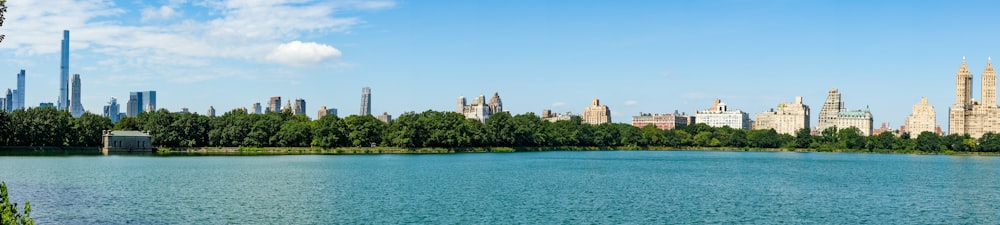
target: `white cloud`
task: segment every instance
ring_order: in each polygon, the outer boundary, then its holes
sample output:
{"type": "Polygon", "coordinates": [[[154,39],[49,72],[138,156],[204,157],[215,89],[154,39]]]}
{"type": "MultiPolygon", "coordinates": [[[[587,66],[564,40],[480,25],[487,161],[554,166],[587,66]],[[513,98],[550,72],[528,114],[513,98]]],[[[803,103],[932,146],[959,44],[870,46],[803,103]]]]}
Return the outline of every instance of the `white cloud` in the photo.
{"type": "Polygon", "coordinates": [[[563,102],[557,102],[552,104],[552,107],[556,108],[560,107],[564,107],[568,105],[567,103],[563,102]]]}
{"type": "MultiPolygon", "coordinates": [[[[227,0],[197,1],[169,0],[164,6],[141,9],[138,15],[128,15],[129,10],[118,6],[111,0],[48,0],[44,1],[8,1],[9,10],[3,29],[7,36],[0,48],[20,56],[27,56],[58,53],[62,30],[71,30],[71,50],[75,52],[89,51],[113,64],[102,68],[112,68],[121,73],[128,73],[177,67],[196,69],[225,63],[271,61],[287,64],[310,63],[327,60],[340,55],[340,51],[327,45],[300,43],[301,50],[313,49],[307,54],[285,54],[293,51],[280,51],[277,47],[291,45],[304,37],[314,38],[325,36],[330,33],[345,33],[364,21],[354,16],[342,16],[336,12],[352,9],[367,10],[393,7],[395,2],[378,0],[371,1],[361,0],[330,1],[316,0],[227,0]],[[198,8],[199,16],[184,16],[189,7],[198,8]],[[132,19],[141,21],[122,21],[132,19]]],[[[217,73],[206,73],[197,77],[185,78],[176,76],[196,76],[192,73],[174,74],[169,80],[180,81],[214,79],[229,76],[217,73]]],[[[211,71],[219,71],[214,66],[211,71]]]]}
{"type": "Polygon", "coordinates": [[[272,50],[266,57],[267,60],[288,65],[305,65],[322,63],[328,59],[341,56],[341,52],[337,49],[331,46],[312,42],[308,42],[304,43],[299,41],[293,41],[288,43],[279,45],[272,50]]]}
{"type": "Polygon", "coordinates": [[[624,102],[624,105],[627,106],[634,106],[638,104],[638,102],[634,100],[628,100],[624,102]]]}
{"type": "Polygon", "coordinates": [[[159,8],[148,8],[144,9],[141,13],[141,21],[145,22],[155,20],[165,20],[180,16],[180,13],[176,11],[172,8],[168,6],[162,6],[159,8]]]}

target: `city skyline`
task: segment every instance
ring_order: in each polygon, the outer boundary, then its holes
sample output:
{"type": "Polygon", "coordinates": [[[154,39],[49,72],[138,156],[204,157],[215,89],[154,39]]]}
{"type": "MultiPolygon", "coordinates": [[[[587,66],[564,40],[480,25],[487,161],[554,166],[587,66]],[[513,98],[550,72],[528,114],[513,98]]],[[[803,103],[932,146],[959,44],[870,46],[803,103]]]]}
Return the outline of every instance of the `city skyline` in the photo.
{"type": "MultiPolygon", "coordinates": [[[[954,74],[963,55],[977,77],[997,43],[989,39],[999,31],[979,28],[981,23],[992,23],[990,2],[718,2],[652,2],[617,4],[602,2],[470,2],[460,3],[371,1],[339,2],[305,1],[301,3],[224,1],[210,3],[180,1],[162,2],[102,1],[100,5],[79,1],[43,2],[10,2],[3,33],[8,37],[0,46],[6,52],[0,71],[27,70],[26,106],[33,107],[43,102],[59,102],[61,31],[74,32],[68,43],[74,72],[85,75],[82,104],[96,115],[111,96],[121,96],[133,90],[158,90],[161,94],[159,107],[178,112],[181,108],[204,109],[212,105],[222,112],[264,101],[270,96],[299,97],[331,108],[352,109],[357,102],[357,88],[369,86],[379,91],[370,111],[394,113],[428,110],[451,111],[455,96],[504,92],[511,113],[540,112],[545,109],[581,114],[591,98],[600,98],[611,110],[613,122],[626,122],[641,112],[660,113],[705,111],[713,99],[724,99],[729,106],[754,115],[801,96],[816,116],[828,90],[835,87],[845,94],[843,100],[852,110],[870,107],[876,125],[887,121],[894,129],[903,124],[914,103],[926,96],[937,114],[937,123],[948,129],[947,110],[953,103],[954,74]],[[240,27],[253,21],[254,10],[271,10],[282,17],[256,31],[240,27]],[[316,50],[307,55],[297,50],[316,50]]],[[[13,79],[0,78],[0,87],[14,89],[13,79]]],[[[818,124],[815,115],[809,124],[818,124]]]]}

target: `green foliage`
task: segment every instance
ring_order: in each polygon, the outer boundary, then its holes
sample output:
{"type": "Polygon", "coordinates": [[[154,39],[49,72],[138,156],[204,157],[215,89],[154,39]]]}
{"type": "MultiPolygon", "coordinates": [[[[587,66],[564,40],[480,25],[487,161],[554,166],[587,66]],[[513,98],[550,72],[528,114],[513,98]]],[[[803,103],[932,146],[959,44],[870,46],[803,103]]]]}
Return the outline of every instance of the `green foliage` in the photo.
{"type": "Polygon", "coordinates": [[[888,132],[866,137],[856,128],[839,129],[835,126],[824,129],[819,136],[812,136],[810,128],[799,129],[794,135],[780,134],[773,130],[745,130],[726,127],[716,128],[701,124],[678,126],[671,130],[661,130],[652,124],[641,128],[625,124],[606,123],[598,125],[584,124],[580,118],[551,122],[543,120],[533,113],[514,115],[507,113],[497,113],[484,122],[466,118],[459,113],[428,110],[420,113],[406,112],[387,124],[371,116],[349,116],[343,119],[331,114],[313,121],[303,115],[294,115],[289,112],[260,114],[250,114],[236,109],[216,118],[195,114],[179,114],[162,110],[144,113],[135,118],[123,118],[113,126],[107,118],[88,113],[73,119],[68,112],[47,108],[31,108],[12,112],[0,112],[0,146],[100,146],[102,130],[114,129],[150,131],[155,147],[244,147],[248,149],[261,149],[265,147],[318,147],[322,148],[387,146],[406,148],[445,148],[455,152],[501,149],[542,149],[566,147],[594,148],[695,147],[813,149],[820,151],[868,150],[873,151],[967,152],[971,151],[1000,152],[1000,135],[990,133],[977,140],[967,135],[940,135],[925,132],[912,139],[909,133],[903,133],[898,137],[888,132]]]}
{"type": "Polygon", "coordinates": [[[978,146],[977,150],[983,152],[996,152],[1000,151],[1000,134],[992,133],[993,132],[988,132],[981,137],[978,142],[978,146]]]}
{"type": "Polygon", "coordinates": [[[915,146],[917,150],[925,151],[930,152],[937,152],[942,150],[941,147],[940,138],[937,134],[928,131],[924,131],[919,134],[915,142],[916,146],[915,146]]]}
{"type": "Polygon", "coordinates": [[[25,224],[29,225],[34,224],[34,220],[30,216],[31,211],[30,202],[25,202],[23,213],[18,211],[17,203],[12,203],[8,196],[8,190],[5,182],[0,182],[0,224],[25,224]]]}

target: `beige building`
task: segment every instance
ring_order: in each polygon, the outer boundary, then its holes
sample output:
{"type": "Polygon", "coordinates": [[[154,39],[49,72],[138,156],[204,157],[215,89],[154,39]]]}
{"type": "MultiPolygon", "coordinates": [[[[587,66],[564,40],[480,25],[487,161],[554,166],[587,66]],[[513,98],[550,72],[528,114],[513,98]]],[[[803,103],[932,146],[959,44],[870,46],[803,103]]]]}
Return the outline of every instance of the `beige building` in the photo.
{"type": "Polygon", "coordinates": [[[592,100],[592,105],[588,106],[584,111],[582,115],[582,122],[588,124],[597,124],[610,123],[611,121],[610,109],[605,105],[600,105],[599,99],[596,98],[592,100]]]}
{"type": "Polygon", "coordinates": [[[820,112],[817,128],[819,133],[828,128],[835,126],[839,129],[854,127],[858,128],[862,134],[867,136],[872,134],[873,130],[873,117],[868,108],[861,110],[847,110],[844,104],[841,100],[841,96],[838,89],[834,88],[828,91],[828,97],[824,103],[823,107],[820,112]]]}
{"type": "Polygon", "coordinates": [[[949,134],[968,134],[977,139],[987,132],[1000,133],[1000,109],[997,105],[997,91],[996,74],[989,58],[982,76],[982,103],[976,101],[972,99],[972,74],[968,69],[964,56],[963,61],[956,75],[956,102],[949,111],[949,134]]]}
{"type": "Polygon", "coordinates": [[[383,112],[383,114],[379,115],[377,118],[378,120],[383,122],[384,123],[390,123],[388,122],[392,121],[392,116],[387,113],[388,112],[383,112]]]}
{"type": "Polygon", "coordinates": [[[727,126],[734,129],[738,129],[749,130],[751,127],[751,122],[747,113],[741,110],[729,110],[726,104],[719,99],[716,99],[713,106],[707,110],[696,111],[695,116],[695,121],[698,123],[702,123],[712,127],[723,127],[727,126]]]}
{"type": "Polygon", "coordinates": [[[794,103],[780,103],[775,111],[772,107],[769,111],[756,114],[753,129],[765,130],[768,129],[773,129],[778,133],[793,135],[799,130],[805,128],[810,128],[810,109],[807,105],[803,104],[803,100],[801,96],[797,96],[794,103]]]}
{"type": "Polygon", "coordinates": [[[497,92],[495,92],[490,101],[489,104],[486,103],[485,96],[481,95],[473,100],[472,104],[467,104],[466,100],[464,96],[459,96],[455,111],[462,114],[468,119],[475,119],[484,122],[492,115],[503,111],[502,102],[497,92]]]}
{"type": "Polygon", "coordinates": [[[913,106],[912,114],[906,118],[903,132],[909,132],[914,137],[925,131],[936,133],[936,114],[933,106],[929,105],[926,97],[923,97],[919,103],[913,106]]]}

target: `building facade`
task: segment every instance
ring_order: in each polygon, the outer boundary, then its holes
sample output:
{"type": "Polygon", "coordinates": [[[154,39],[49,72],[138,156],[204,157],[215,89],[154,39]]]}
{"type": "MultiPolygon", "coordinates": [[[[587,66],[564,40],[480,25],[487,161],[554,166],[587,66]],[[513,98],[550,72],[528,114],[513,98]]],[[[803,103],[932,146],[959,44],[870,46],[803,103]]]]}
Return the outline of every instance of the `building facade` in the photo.
{"type": "Polygon", "coordinates": [[[14,97],[14,109],[22,109],[26,108],[25,97],[25,79],[26,73],[23,68],[17,75],[17,86],[16,93],[14,97]]]}
{"type": "Polygon", "coordinates": [[[266,109],[265,113],[275,113],[280,112],[281,102],[280,104],[281,98],[280,96],[272,96],[274,97],[270,97],[268,102],[268,106],[266,109]]]}
{"type": "Polygon", "coordinates": [[[481,95],[473,100],[472,104],[467,104],[465,97],[460,96],[456,105],[456,112],[461,113],[466,119],[475,119],[484,122],[492,115],[496,113],[502,112],[503,106],[497,91],[495,92],[488,105],[485,96],[481,95]]]}
{"type": "Polygon", "coordinates": [[[261,114],[262,108],[260,103],[258,102],[257,102],[252,105],[252,113],[255,114],[261,114]]]}
{"type": "Polygon", "coordinates": [[[329,109],[325,106],[321,106],[321,107],[317,112],[317,118],[315,119],[319,119],[327,115],[330,115],[337,116],[337,109],[335,108],[329,108],[329,109]]]}
{"type": "Polygon", "coordinates": [[[830,127],[837,127],[837,129],[842,129],[850,127],[854,127],[859,129],[864,136],[872,135],[873,131],[873,117],[870,111],[867,107],[863,110],[848,110],[845,106],[841,99],[841,95],[838,89],[834,88],[828,91],[828,96],[820,112],[817,128],[817,132],[821,132],[830,127]]]}
{"type": "Polygon", "coordinates": [[[926,97],[922,97],[920,103],[914,105],[910,116],[906,118],[902,132],[909,132],[913,137],[925,131],[936,133],[936,114],[933,106],[928,104],[928,101],[926,97]]]}
{"type": "Polygon", "coordinates": [[[687,123],[689,120],[687,115],[681,115],[676,112],[672,114],[660,114],[642,113],[638,116],[632,116],[632,125],[636,127],[642,128],[646,126],[651,124],[655,125],[658,129],[665,130],[671,130],[678,126],[688,125],[687,123]]]}
{"type": "Polygon", "coordinates": [[[605,105],[601,105],[599,98],[594,98],[591,105],[585,108],[581,118],[583,123],[590,124],[596,124],[611,123],[611,115],[609,107],[605,105]]]}
{"type": "Polygon", "coordinates": [[[797,96],[794,103],[780,103],[776,110],[773,108],[766,112],[757,113],[753,125],[753,129],[761,129],[759,130],[773,129],[778,133],[793,135],[799,130],[801,129],[810,127],[810,110],[809,106],[804,104],[801,96],[797,96]]]}
{"type": "Polygon", "coordinates": [[[364,87],[362,90],[361,104],[360,109],[359,115],[362,116],[371,115],[371,91],[370,87],[364,87]]]}
{"type": "Polygon", "coordinates": [[[982,76],[982,102],[975,101],[972,97],[972,83],[973,76],[969,70],[964,57],[956,77],[956,103],[951,108],[949,114],[949,134],[967,134],[975,138],[979,138],[986,133],[1000,133],[1000,108],[997,104],[997,91],[996,74],[989,58],[982,76]]]}
{"type": "Polygon", "coordinates": [[[727,105],[719,99],[716,99],[712,107],[706,110],[696,111],[695,116],[697,123],[702,123],[712,127],[723,127],[727,126],[734,129],[738,129],[749,130],[751,127],[751,122],[748,113],[741,110],[729,110],[727,105]]]}
{"type": "Polygon", "coordinates": [[[70,106],[69,110],[72,116],[78,118],[84,113],[84,110],[81,101],[81,91],[82,93],[80,75],[78,74],[73,74],[70,84],[71,84],[71,89],[70,106]]]}
{"type": "Polygon", "coordinates": [[[144,112],[151,111],[155,111],[156,107],[156,91],[145,91],[143,92],[130,92],[129,100],[126,104],[126,114],[130,117],[135,117],[144,112]]]}
{"type": "Polygon", "coordinates": [[[111,97],[111,98],[107,105],[103,107],[103,116],[109,118],[112,122],[113,123],[118,123],[116,122],[120,120],[120,107],[115,97],[111,97]]]}
{"type": "Polygon", "coordinates": [[[296,98],[294,103],[293,110],[293,114],[296,115],[305,115],[306,113],[306,102],[304,99],[298,98],[296,98]]]}
{"type": "Polygon", "coordinates": [[[70,32],[68,30],[64,30],[64,36],[61,42],[61,50],[60,83],[60,91],[59,98],[57,101],[57,110],[67,110],[69,107],[69,45],[70,32]]]}
{"type": "Polygon", "coordinates": [[[3,98],[0,98],[0,110],[11,112],[13,108],[13,93],[11,89],[7,89],[7,90],[3,98]]]}
{"type": "Polygon", "coordinates": [[[213,106],[210,106],[207,111],[206,114],[207,116],[211,117],[215,117],[216,115],[216,111],[213,106]]]}
{"type": "Polygon", "coordinates": [[[573,112],[567,112],[563,114],[554,113],[547,109],[542,111],[541,119],[546,121],[553,122],[567,120],[571,120],[574,118],[578,118],[581,116],[577,115],[571,113],[573,112]]]}
{"type": "Polygon", "coordinates": [[[380,115],[376,118],[379,120],[385,123],[388,123],[392,121],[392,116],[387,113],[388,112],[382,112],[384,113],[380,115]]]}
{"type": "Polygon", "coordinates": [[[103,147],[102,151],[107,152],[149,152],[153,151],[151,143],[151,137],[148,132],[136,131],[127,131],[115,130],[117,131],[104,130],[102,138],[103,142],[103,147]]]}

